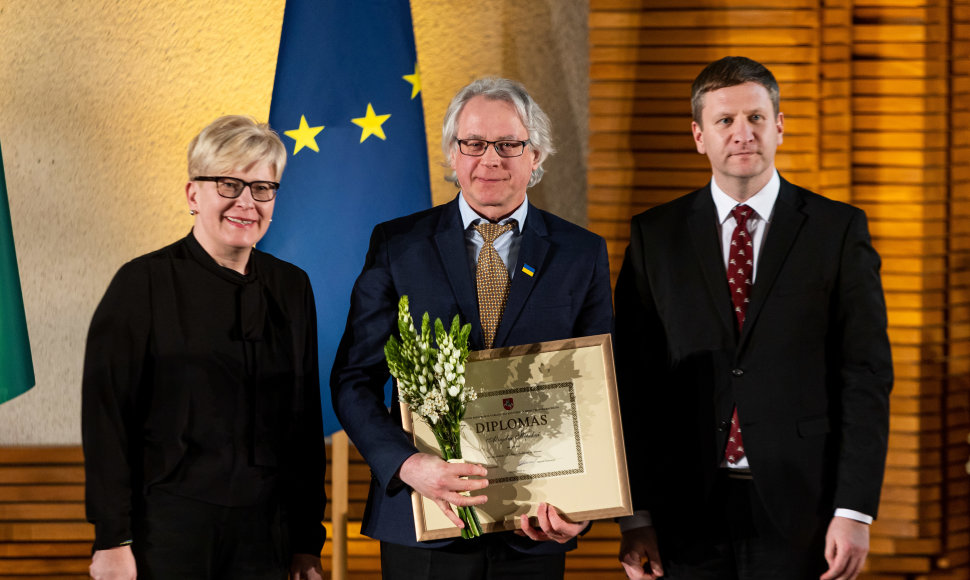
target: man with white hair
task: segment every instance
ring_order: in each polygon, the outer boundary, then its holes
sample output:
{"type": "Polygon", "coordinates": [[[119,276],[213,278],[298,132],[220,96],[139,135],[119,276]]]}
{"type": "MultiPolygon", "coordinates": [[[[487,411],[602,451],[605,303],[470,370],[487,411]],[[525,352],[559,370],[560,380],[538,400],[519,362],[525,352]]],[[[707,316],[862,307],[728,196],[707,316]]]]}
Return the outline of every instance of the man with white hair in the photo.
{"type": "Polygon", "coordinates": [[[539,528],[530,527],[523,515],[523,534],[495,533],[468,540],[417,542],[415,536],[410,494],[411,489],[435,502],[459,528],[461,523],[449,505],[478,505],[487,501],[487,491],[466,498],[460,492],[487,488],[486,476],[488,470],[477,464],[448,464],[439,457],[418,452],[401,426],[396,401],[390,413],[384,406],[383,388],[389,374],[382,347],[396,327],[399,296],[408,295],[412,312],[449,320],[457,314],[472,325],[470,347],[476,349],[510,346],[611,332],[612,314],[609,267],[604,239],[529,204],[525,190],[541,180],[543,162],[552,151],[548,118],[519,82],[487,77],[473,82],[456,94],[444,118],[442,147],[461,191],[452,202],[378,225],[374,230],[362,273],[354,286],[346,328],[331,375],[332,401],[341,422],[371,468],[373,476],[362,528],[364,534],[381,540],[383,578],[414,578],[478,579],[520,577],[562,579],[565,552],[575,547],[575,538],[588,524],[567,522],[549,504],[539,504],[539,528]],[[506,292],[498,317],[481,314],[481,273],[487,263],[500,274],[506,292]]]}

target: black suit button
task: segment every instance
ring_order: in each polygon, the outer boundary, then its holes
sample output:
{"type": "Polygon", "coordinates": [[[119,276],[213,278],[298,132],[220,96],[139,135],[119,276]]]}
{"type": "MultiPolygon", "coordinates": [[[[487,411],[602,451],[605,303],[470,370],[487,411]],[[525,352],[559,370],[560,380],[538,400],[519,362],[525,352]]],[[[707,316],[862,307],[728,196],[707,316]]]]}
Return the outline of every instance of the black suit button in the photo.
{"type": "Polygon", "coordinates": [[[730,422],[726,421],[721,421],[718,426],[718,431],[722,432],[727,431],[730,425],[730,422]]]}
{"type": "Polygon", "coordinates": [[[743,369],[737,368],[736,368],[731,371],[731,374],[735,377],[741,377],[744,373],[743,369]]]}

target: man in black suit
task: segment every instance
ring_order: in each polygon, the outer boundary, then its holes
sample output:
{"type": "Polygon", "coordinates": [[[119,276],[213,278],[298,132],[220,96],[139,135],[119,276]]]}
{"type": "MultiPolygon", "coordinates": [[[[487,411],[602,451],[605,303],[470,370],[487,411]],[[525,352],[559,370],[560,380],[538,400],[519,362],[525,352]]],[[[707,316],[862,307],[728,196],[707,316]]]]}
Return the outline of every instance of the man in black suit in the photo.
{"type": "Polygon", "coordinates": [[[382,574],[385,579],[438,578],[481,580],[513,577],[562,579],[565,552],[577,546],[574,538],[588,523],[567,521],[545,502],[537,505],[538,529],[521,519],[523,534],[496,533],[469,540],[416,541],[410,494],[414,491],[434,500],[457,526],[462,525],[450,505],[478,505],[487,500],[486,479],[462,479],[468,476],[487,477],[487,470],[480,465],[447,463],[439,457],[419,452],[402,429],[396,398],[390,414],[385,406],[383,388],[389,374],[382,347],[395,329],[399,296],[408,295],[412,314],[419,319],[424,312],[447,321],[457,314],[472,326],[469,342],[473,350],[609,333],[613,319],[606,243],[601,237],[531,205],[525,191],[542,177],[542,163],[552,150],[548,118],[520,84],[506,79],[486,78],[471,82],[454,97],[444,119],[442,146],[462,190],[452,202],[376,226],[362,271],[354,286],[346,328],[331,373],[332,400],[339,419],[370,467],[373,475],[361,532],[381,541],[382,574]],[[485,297],[478,275],[487,268],[506,273],[507,300],[497,322],[480,314],[480,303],[485,297]],[[485,490],[468,498],[458,494],[463,490],[485,490]],[[496,237],[485,235],[487,229],[505,230],[496,237]]]}
{"type": "Polygon", "coordinates": [[[692,87],[693,135],[697,151],[708,156],[714,177],[707,187],[633,217],[630,242],[616,287],[616,360],[635,513],[620,522],[624,534],[619,557],[630,579],[664,577],[678,579],[851,579],[859,574],[868,551],[869,525],[876,515],[886,455],[892,370],[879,258],[871,244],[864,212],[849,205],[832,201],[787,182],[775,171],[774,156],[785,130],[777,83],[766,67],[745,57],[727,57],[705,67],[692,87]]]}

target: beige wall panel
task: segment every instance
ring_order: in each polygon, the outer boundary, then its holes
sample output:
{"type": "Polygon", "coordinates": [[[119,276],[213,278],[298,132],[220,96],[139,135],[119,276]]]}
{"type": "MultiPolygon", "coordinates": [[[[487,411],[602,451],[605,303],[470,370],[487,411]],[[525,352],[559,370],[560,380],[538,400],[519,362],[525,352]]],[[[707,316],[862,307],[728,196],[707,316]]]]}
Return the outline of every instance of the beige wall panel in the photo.
{"type": "Polygon", "coordinates": [[[219,114],[243,112],[267,118],[284,1],[247,0],[231,3],[193,1],[171,2],[59,2],[55,0],[9,0],[0,9],[0,87],[0,134],[37,385],[30,391],[0,407],[0,444],[75,443],[80,440],[80,380],[85,333],[93,310],[115,271],[125,261],[177,239],[192,227],[184,199],[186,145],[193,135],[219,114]]]}

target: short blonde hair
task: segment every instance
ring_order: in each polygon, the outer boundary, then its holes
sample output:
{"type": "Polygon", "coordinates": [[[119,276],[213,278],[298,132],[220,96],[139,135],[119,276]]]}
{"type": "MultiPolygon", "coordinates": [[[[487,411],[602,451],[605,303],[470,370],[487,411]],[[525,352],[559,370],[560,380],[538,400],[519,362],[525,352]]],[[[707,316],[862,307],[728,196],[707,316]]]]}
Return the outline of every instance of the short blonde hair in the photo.
{"type": "Polygon", "coordinates": [[[281,177],[286,164],[286,149],[278,135],[268,124],[258,122],[251,117],[239,115],[227,115],[217,119],[204,128],[190,143],[188,149],[188,165],[189,179],[205,175],[221,175],[256,164],[265,164],[271,166],[277,182],[281,177]]]}

